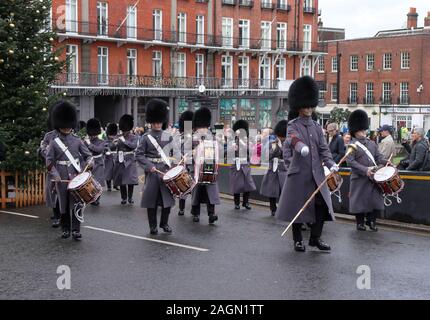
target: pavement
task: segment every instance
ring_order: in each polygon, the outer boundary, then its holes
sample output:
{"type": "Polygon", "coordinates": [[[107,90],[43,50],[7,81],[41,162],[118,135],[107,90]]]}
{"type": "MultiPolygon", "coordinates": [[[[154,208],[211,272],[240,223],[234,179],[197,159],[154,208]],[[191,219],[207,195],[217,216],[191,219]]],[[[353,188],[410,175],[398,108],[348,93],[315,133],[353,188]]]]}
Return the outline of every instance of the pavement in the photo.
{"type": "MultiPolygon", "coordinates": [[[[215,225],[209,225],[206,211],[203,206],[200,223],[193,223],[188,200],[185,216],[177,216],[177,207],[172,210],[170,222],[174,234],[149,235],[146,211],[139,207],[141,193],[135,190],[135,205],[121,206],[119,191],[104,192],[100,207],[89,206],[85,212],[85,222],[82,229],[83,238],[81,242],[60,238],[61,231],[50,227],[50,210],[41,206],[0,211],[0,299],[173,299],[177,300],[200,299],[247,299],[256,300],[275,299],[430,299],[430,233],[381,227],[378,233],[356,231],[353,223],[343,220],[326,224],[322,238],[332,246],[330,254],[308,247],[304,254],[293,251],[291,235],[280,237],[286,224],[273,218],[266,207],[253,205],[253,210],[235,211],[231,200],[223,199],[221,205],[216,208],[219,218],[215,225]],[[62,274],[57,272],[58,266],[69,266],[71,289],[58,290],[57,281],[62,274]],[[358,285],[367,274],[365,290],[358,285]]],[[[304,232],[304,239],[308,238],[310,232],[304,232]]]]}

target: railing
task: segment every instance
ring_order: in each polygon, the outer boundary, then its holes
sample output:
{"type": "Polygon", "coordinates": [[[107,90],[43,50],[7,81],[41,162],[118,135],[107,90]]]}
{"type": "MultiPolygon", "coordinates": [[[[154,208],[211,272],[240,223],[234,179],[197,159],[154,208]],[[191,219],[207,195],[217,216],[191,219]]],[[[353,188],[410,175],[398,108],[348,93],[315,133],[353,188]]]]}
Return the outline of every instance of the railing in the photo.
{"type": "Polygon", "coordinates": [[[405,105],[411,104],[410,103],[410,97],[408,96],[402,96],[398,98],[398,104],[405,105]]]}
{"type": "Polygon", "coordinates": [[[316,12],[316,8],[312,7],[304,7],[303,9],[304,13],[306,13],[315,14],[316,12]]]}
{"type": "Polygon", "coordinates": [[[359,99],[357,98],[359,97],[348,97],[347,102],[347,104],[355,105],[358,104],[359,99]]]}
{"type": "Polygon", "coordinates": [[[202,85],[209,89],[279,89],[279,81],[268,79],[226,79],[209,77],[205,78],[181,77],[160,77],[137,75],[124,75],[120,74],[112,75],[88,73],[61,73],[53,85],[59,86],[76,87],[102,87],[107,86],[111,87],[150,88],[158,88],[173,89],[178,88],[195,89],[202,85]],[[72,79],[75,81],[68,81],[72,79]]]}
{"type": "Polygon", "coordinates": [[[392,97],[382,97],[380,100],[382,105],[391,105],[392,103],[392,97]]]}
{"type": "Polygon", "coordinates": [[[206,3],[209,1],[207,0],[196,0],[196,3],[206,3]]]}
{"type": "Polygon", "coordinates": [[[222,4],[229,5],[235,5],[237,4],[237,0],[222,0],[222,4]]]}
{"type": "Polygon", "coordinates": [[[261,8],[264,9],[274,9],[274,6],[272,0],[268,0],[270,1],[262,1],[261,4],[261,8]]]}
{"type": "Polygon", "coordinates": [[[291,9],[291,5],[289,5],[286,3],[280,3],[282,2],[278,0],[277,3],[277,9],[279,10],[290,11],[291,9]]]}
{"type": "Polygon", "coordinates": [[[178,32],[176,31],[129,27],[123,25],[119,28],[115,25],[108,25],[102,30],[106,33],[99,35],[99,25],[96,23],[84,22],[76,23],[76,30],[73,24],[67,23],[59,27],[55,27],[54,31],[61,35],[73,36],[78,35],[103,39],[107,38],[128,41],[145,41],[155,43],[184,45],[203,46],[224,48],[262,50],[274,50],[318,52],[327,52],[327,43],[321,42],[287,41],[275,39],[247,38],[241,38],[228,36],[178,32]],[[286,42],[285,46],[278,46],[279,42],[286,42]]]}
{"type": "Polygon", "coordinates": [[[363,103],[366,104],[374,104],[375,100],[374,97],[366,97],[363,99],[363,103]]]}
{"type": "Polygon", "coordinates": [[[254,5],[254,0],[239,0],[239,6],[248,7],[253,7],[254,5]]]}

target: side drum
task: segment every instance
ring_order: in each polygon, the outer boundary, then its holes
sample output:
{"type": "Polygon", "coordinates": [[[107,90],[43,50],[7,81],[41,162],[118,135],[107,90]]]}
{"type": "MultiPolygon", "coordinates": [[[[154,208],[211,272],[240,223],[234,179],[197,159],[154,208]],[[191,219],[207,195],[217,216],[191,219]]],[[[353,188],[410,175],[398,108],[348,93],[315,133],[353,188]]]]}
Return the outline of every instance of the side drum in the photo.
{"type": "Polygon", "coordinates": [[[95,180],[90,172],[83,172],[75,177],[70,181],[68,185],[68,189],[74,198],[78,201],[83,203],[88,204],[95,202],[102,194],[102,188],[100,184],[95,180]]]}
{"type": "Polygon", "coordinates": [[[402,191],[404,187],[404,181],[400,177],[397,168],[389,166],[387,167],[383,167],[377,170],[374,175],[374,181],[380,188],[385,195],[396,195],[402,191]]]}
{"type": "Polygon", "coordinates": [[[176,166],[165,173],[163,177],[163,181],[172,194],[174,196],[179,198],[187,194],[191,193],[195,186],[195,182],[192,176],[187,171],[185,166],[176,166]]]}

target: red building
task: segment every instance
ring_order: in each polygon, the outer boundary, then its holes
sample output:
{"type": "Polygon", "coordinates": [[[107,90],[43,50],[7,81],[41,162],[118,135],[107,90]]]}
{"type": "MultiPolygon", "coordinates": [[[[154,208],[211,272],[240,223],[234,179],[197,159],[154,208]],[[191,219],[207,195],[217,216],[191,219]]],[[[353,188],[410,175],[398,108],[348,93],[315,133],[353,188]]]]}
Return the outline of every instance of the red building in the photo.
{"type": "Polygon", "coordinates": [[[79,105],[80,118],[85,120],[96,115],[104,124],[117,120],[125,112],[134,114],[139,126],[144,123],[145,115],[144,105],[149,97],[159,97],[169,102],[171,123],[186,109],[206,105],[213,109],[214,121],[230,125],[232,120],[239,118],[248,119],[253,127],[266,127],[284,116],[283,109],[288,87],[292,80],[304,74],[313,75],[318,57],[324,54],[324,48],[317,41],[318,0],[108,0],[53,0],[52,17],[52,26],[59,36],[58,46],[65,46],[69,61],[67,70],[53,87],[53,91],[64,92],[79,105]]]}
{"type": "Polygon", "coordinates": [[[320,109],[324,113],[328,113],[334,106],[365,109],[371,117],[371,128],[375,129],[381,125],[388,124],[395,127],[406,126],[411,129],[415,126],[430,129],[430,11],[425,19],[424,27],[417,27],[417,21],[418,15],[415,8],[410,8],[406,29],[380,31],[374,37],[348,40],[341,40],[328,42],[328,55],[319,61],[316,73],[316,78],[326,90],[321,93],[321,97],[330,108],[320,109]]]}

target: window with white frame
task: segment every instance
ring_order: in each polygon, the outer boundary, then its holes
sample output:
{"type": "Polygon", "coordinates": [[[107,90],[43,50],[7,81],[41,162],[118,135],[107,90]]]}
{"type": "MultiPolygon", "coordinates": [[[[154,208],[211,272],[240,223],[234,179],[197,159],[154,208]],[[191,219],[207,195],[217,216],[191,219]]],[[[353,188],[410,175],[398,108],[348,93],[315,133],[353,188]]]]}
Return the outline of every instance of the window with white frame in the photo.
{"type": "Polygon", "coordinates": [[[67,67],[67,83],[71,84],[75,84],[78,83],[78,49],[77,45],[67,45],[66,47],[67,67]]]}
{"type": "Polygon", "coordinates": [[[136,6],[134,5],[132,6],[128,6],[127,9],[127,38],[132,39],[136,39],[137,35],[137,13],[136,6]]]}
{"type": "Polygon", "coordinates": [[[409,102],[409,83],[407,82],[401,82],[400,85],[400,104],[408,104],[409,102]]]}
{"type": "Polygon", "coordinates": [[[350,103],[354,104],[358,102],[357,91],[358,93],[358,84],[356,83],[350,83],[349,101],[349,103],[350,103]]]}
{"type": "Polygon", "coordinates": [[[286,49],[287,47],[287,24],[285,23],[278,23],[277,26],[277,48],[280,49],[286,49]]]}
{"type": "Polygon", "coordinates": [[[374,83],[370,82],[368,83],[366,83],[366,104],[374,104],[374,83]]]}
{"type": "Polygon", "coordinates": [[[137,74],[137,50],[135,49],[127,49],[127,74],[129,79],[129,83],[135,83],[135,81],[137,74]]]}
{"type": "Polygon", "coordinates": [[[106,47],[98,47],[98,84],[102,84],[103,85],[108,84],[108,73],[109,75],[108,66],[108,48],[106,47]]]}
{"type": "Polygon", "coordinates": [[[318,65],[317,72],[320,73],[324,73],[325,71],[325,58],[320,56],[318,59],[318,65]]]}
{"type": "Polygon", "coordinates": [[[334,57],[332,57],[331,63],[332,61],[331,66],[332,72],[337,72],[338,70],[338,57],[336,56],[334,57]]]}
{"type": "Polygon", "coordinates": [[[367,54],[366,57],[366,70],[369,71],[374,70],[375,66],[375,55],[373,54],[367,54]]]}
{"type": "Polygon", "coordinates": [[[286,59],[284,58],[279,58],[276,64],[276,79],[279,80],[286,80],[286,59]]]}
{"type": "Polygon", "coordinates": [[[358,55],[351,55],[350,58],[350,71],[358,71],[358,55]]]}
{"type": "Polygon", "coordinates": [[[261,48],[264,49],[271,49],[271,22],[269,21],[262,21],[261,24],[261,48]]]}
{"type": "Polygon", "coordinates": [[[386,104],[390,104],[392,103],[391,94],[391,83],[389,82],[383,82],[382,89],[383,89],[382,96],[382,102],[386,104]]]}
{"type": "Polygon", "coordinates": [[[205,42],[204,37],[204,25],[205,17],[202,15],[197,15],[196,18],[196,33],[197,37],[196,40],[196,44],[201,44],[202,46],[205,42]]]}
{"type": "Polygon", "coordinates": [[[176,77],[178,77],[182,78],[186,77],[186,54],[184,53],[177,53],[176,68],[176,77]]]}
{"type": "Polygon", "coordinates": [[[249,57],[247,56],[239,56],[238,59],[238,70],[239,84],[237,84],[241,87],[248,87],[249,85],[249,57]]]}
{"type": "Polygon", "coordinates": [[[383,56],[383,69],[386,70],[391,70],[392,66],[392,54],[390,53],[385,53],[383,56]]]}
{"type": "Polygon", "coordinates": [[[108,34],[108,4],[105,2],[97,2],[97,20],[98,28],[97,28],[99,37],[100,36],[107,36],[108,34]]]}
{"type": "Polygon", "coordinates": [[[338,92],[337,88],[337,84],[331,84],[331,101],[337,101],[337,92],[338,92]]]}
{"type": "Polygon", "coordinates": [[[204,78],[204,54],[196,54],[196,78],[200,79],[204,78]]]}
{"type": "Polygon", "coordinates": [[[156,40],[161,41],[163,32],[162,29],[162,11],[160,10],[154,10],[153,13],[153,24],[154,36],[154,40],[156,40]]]}
{"type": "Polygon", "coordinates": [[[243,47],[244,48],[249,48],[250,36],[250,22],[251,21],[242,19],[240,20],[239,21],[239,46],[243,47]]]}
{"type": "Polygon", "coordinates": [[[65,18],[66,26],[66,32],[73,33],[79,32],[78,31],[78,5],[77,0],[66,0],[66,5],[65,9],[66,19],[65,18]]]}
{"type": "Polygon", "coordinates": [[[312,76],[312,64],[311,59],[308,58],[303,60],[302,72],[302,76],[312,76]]]}
{"type": "Polygon", "coordinates": [[[178,41],[182,43],[186,43],[186,13],[184,13],[180,12],[179,14],[178,12],[178,17],[177,21],[178,27],[178,41]]]}
{"type": "Polygon", "coordinates": [[[312,8],[312,0],[304,0],[304,8],[312,8]]]}
{"type": "Polygon", "coordinates": [[[231,87],[232,85],[233,71],[232,60],[232,56],[227,55],[223,55],[221,59],[221,74],[222,86],[227,87],[231,87]]]}
{"type": "Polygon", "coordinates": [[[402,52],[401,55],[401,69],[409,69],[410,67],[410,53],[408,52],[402,52]]]}
{"type": "Polygon", "coordinates": [[[160,51],[153,51],[152,56],[152,73],[153,77],[161,77],[162,75],[162,52],[160,51]]]}
{"type": "Polygon", "coordinates": [[[303,27],[303,51],[311,51],[312,37],[312,26],[307,24],[304,24],[303,27]]]}
{"type": "Polygon", "coordinates": [[[270,87],[270,82],[271,78],[270,74],[271,66],[271,62],[269,57],[261,57],[260,60],[259,77],[260,87],[266,88],[270,87]]]}
{"type": "Polygon", "coordinates": [[[223,17],[222,20],[222,32],[223,46],[230,47],[234,46],[233,45],[233,19],[231,18],[223,17]]]}

